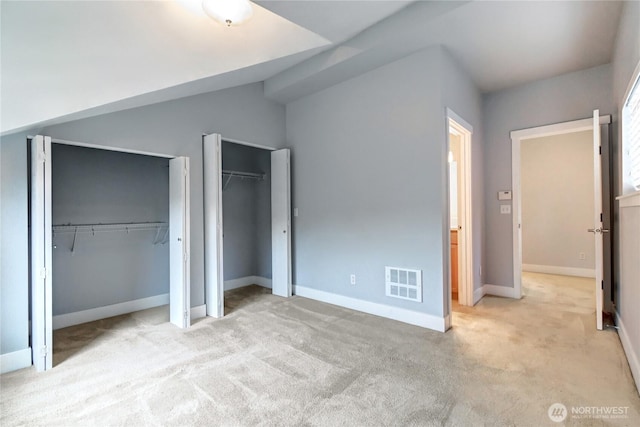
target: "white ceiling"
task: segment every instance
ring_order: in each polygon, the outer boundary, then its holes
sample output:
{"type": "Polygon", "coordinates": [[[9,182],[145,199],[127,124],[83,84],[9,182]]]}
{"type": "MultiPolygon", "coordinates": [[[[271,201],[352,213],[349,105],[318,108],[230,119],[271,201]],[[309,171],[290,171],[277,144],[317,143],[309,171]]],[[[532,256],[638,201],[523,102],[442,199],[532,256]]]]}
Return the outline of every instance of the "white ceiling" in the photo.
{"type": "MultiPolygon", "coordinates": [[[[198,7],[198,0],[130,1],[84,1],[1,1],[1,132],[5,134],[39,125],[55,123],[257,81],[277,81],[280,88],[303,83],[297,74],[305,76],[307,92],[320,89],[366,66],[384,63],[429,45],[444,44],[467,70],[482,91],[490,91],[542,78],[610,62],[621,8],[621,3],[608,1],[530,2],[446,2],[294,0],[256,1],[253,18],[241,26],[229,28],[215,23],[201,13],[192,13],[184,4],[198,7]],[[340,63],[342,72],[323,77],[318,64],[326,68],[327,58],[340,63]],[[348,54],[344,52],[360,52],[375,51],[375,56],[348,54]]],[[[283,101],[306,91],[290,91],[283,101]]]]}

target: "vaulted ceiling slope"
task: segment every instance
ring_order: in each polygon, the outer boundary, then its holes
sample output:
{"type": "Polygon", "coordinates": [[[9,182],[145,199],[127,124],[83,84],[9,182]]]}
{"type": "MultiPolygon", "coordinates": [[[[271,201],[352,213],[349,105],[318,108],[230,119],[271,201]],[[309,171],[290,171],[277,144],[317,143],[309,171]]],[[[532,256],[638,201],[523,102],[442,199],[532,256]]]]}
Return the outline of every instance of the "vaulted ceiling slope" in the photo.
{"type": "Polygon", "coordinates": [[[433,44],[445,45],[484,92],[610,62],[621,6],[617,1],[519,2],[418,1],[256,0],[252,19],[239,27],[220,26],[199,12],[199,0],[137,1],[54,1],[4,1],[0,3],[1,106],[0,125],[2,134],[106,113],[258,81],[265,81],[265,95],[284,103],[329,86],[433,44]]]}
{"type": "Polygon", "coordinates": [[[137,1],[55,1],[1,1],[0,27],[1,45],[1,132],[5,134],[39,125],[56,123],[263,80],[346,39],[405,6],[409,2],[262,2],[279,14],[255,3],[253,17],[241,26],[228,28],[213,21],[201,12],[200,0],[137,1]]]}
{"type": "Polygon", "coordinates": [[[409,6],[337,47],[325,51],[267,80],[264,85],[267,96],[282,102],[289,102],[429,46],[444,45],[468,72],[481,92],[490,92],[545,78],[609,63],[611,59],[623,2],[613,1],[499,1],[443,2],[419,1],[409,6]]]}

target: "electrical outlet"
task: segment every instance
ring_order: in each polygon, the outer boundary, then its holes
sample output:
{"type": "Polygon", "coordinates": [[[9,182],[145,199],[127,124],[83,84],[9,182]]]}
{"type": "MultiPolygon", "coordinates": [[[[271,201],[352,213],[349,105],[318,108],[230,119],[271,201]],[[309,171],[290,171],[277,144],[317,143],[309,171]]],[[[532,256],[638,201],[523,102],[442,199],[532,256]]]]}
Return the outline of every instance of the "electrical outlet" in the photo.
{"type": "Polygon", "coordinates": [[[584,252],[580,252],[579,255],[579,260],[585,260],[586,258],[586,254],[584,252]]]}
{"type": "Polygon", "coordinates": [[[507,204],[504,204],[500,205],[500,213],[503,214],[510,214],[511,212],[511,206],[507,204]]]}
{"type": "Polygon", "coordinates": [[[350,277],[350,281],[351,285],[355,285],[356,283],[356,276],[355,274],[351,274],[350,277]]]}

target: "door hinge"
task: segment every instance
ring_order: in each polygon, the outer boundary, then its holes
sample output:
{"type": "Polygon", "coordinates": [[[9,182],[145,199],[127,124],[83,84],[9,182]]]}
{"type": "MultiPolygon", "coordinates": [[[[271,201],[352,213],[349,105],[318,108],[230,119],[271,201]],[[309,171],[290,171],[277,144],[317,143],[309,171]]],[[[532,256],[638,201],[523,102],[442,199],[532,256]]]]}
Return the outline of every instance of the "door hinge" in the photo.
{"type": "Polygon", "coordinates": [[[604,282],[602,279],[601,284],[601,288],[603,291],[604,287],[604,282]]]}
{"type": "Polygon", "coordinates": [[[40,350],[40,357],[47,357],[48,353],[48,347],[46,346],[42,346],[40,350]]]}
{"type": "Polygon", "coordinates": [[[184,311],[184,319],[186,320],[188,317],[188,311],[184,311]]]}
{"type": "Polygon", "coordinates": [[[599,146],[599,153],[601,156],[602,152],[602,146],[599,146]]]}
{"type": "Polygon", "coordinates": [[[603,213],[601,213],[600,216],[600,222],[603,222],[603,213]]]}
{"type": "Polygon", "coordinates": [[[184,255],[183,257],[184,261],[187,261],[188,259],[188,253],[185,252],[183,255],[184,255]]]}
{"type": "Polygon", "coordinates": [[[46,279],[47,275],[46,274],[46,270],[45,268],[41,268],[39,274],[40,279],[46,279]]]}

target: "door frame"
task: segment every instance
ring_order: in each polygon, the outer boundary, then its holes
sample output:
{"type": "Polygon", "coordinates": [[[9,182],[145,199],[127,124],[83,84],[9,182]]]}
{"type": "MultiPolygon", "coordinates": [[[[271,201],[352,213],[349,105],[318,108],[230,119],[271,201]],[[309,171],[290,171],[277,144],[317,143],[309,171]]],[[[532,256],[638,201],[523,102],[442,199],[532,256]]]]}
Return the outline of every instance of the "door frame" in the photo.
{"type": "MultiPolygon", "coordinates": [[[[519,299],[522,298],[522,232],[521,228],[522,216],[521,177],[521,144],[524,140],[579,132],[593,130],[594,118],[582,119],[523,129],[509,132],[512,142],[512,226],[513,276],[514,285],[513,290],[513,298],[519,299]]],[[[611,124],[611,115],[601,115],[599,118],[599,126],[611,124]]]]}
{"type": "Polygon", "coordinates": [[[451,245],[450,230],[451,226],[450,221],[451,216],[450,207],[450,182],[448,156],[451,147],[450,136],[452,132],[460,135],[460,160],[459,169],[461,173],[461,179],[458,183],[458,190],[460,194],[458,208],[461,213],[458,218],[460,226],[458,236],[458,304],[466,306],[472,306],[478,301],[474,301],[474,280],[473,276],[474,268],[473,238],[472,185],[472,154],[473,126],[448,107],[446,113],[446,148],[444,158],[446,173],[446,220],[445,237],[446,247],[444,251],[447,259],[446,301],[448,301],[449,313],[452,306],[451,265],[450,249],[451,245]]]}
{"type": "MultiPolygon", "coordinates": [[[[222,167],[222,143],[226,142],[265,150],[273,152],[281,149],[226,137],[218,133],[202,134],[203,145],[204,203],[204,216],[205,234],[204,238],[205,254],[205,299],[207,316],[218,318],[224,317],[224,284],[223,265],[224,261],[223,234],[223,213],[221,177],[222,167]],[[217,165],[212,169],[208,161],[212,157],[217,165]],[[215,227],[210,224],[210,218],[215,218],[216,223],[215,227]],[[215,137],[209,142],[205,142],[206,137],[215,137]]],[[[291,257],[288,256],[288,267],[290,272],[292,266],[291,257]]],[[[289,239],[291,233],[289,229],[289,239]]]]}
{"type": "MultiPolygon", "coordinates": [[[[44,186],[44,197],[50,200],[44,204],[48,205],[49,212],[45,216],[44,238],[38,243],[38,247],[43,247],[44,258],[44,264],[40,262],[36,264],[33,259],[34,247],[30,249],[30,257],[32,265],[32,271],[37,271],[39,277],[52,279],[45,281],[44,287],[36,285],[34,279],[36,275],[32,277],[31,313],[32,361],[38,371],[44,371],[52,368],[53,350],[52,332],[53,328],[52,299],[53,274],[52,269],[52,248],[50,243],[53,225],[51,221],[51,199],[52,193],[50,176],[44,186]],[[40,340],[39,336],[45,337],[44,348],[37,349],[34,344],[36,339],[40,340]],[[43,352],[45,363],[40,362],[43,352]],[[47,215],[49,219],[47,224],[47,215]]],[[[44,153],[45,157],[37,159],[39,153],[34,155],[34,140],[38,137],[42,137],[50,147],[54,144],[75,146],[134,154],[171,159],[176,158],[180,156],[95,144],[59,139],[43,135],[28,135],[26,139],[32,141],[29,145],[29,156],[32,163],[32,172],[38,161],[49,162],[48,170],[50,175],[52,165],[51,160],[51,151],[44,153]]],[[[32,182],[29,189],[31,199],[35,199],[32,182]]],[[[187,312],[191,310],[190,301],[186,300],[187,312]]],[[[187,258],[186,267],[190,270],[190,257],[187,258]]],[[[190,226],[190,216],[187,216],[187,226],[190,226]]],[[[34,236],[30,234],[29,241],[34,242],[34,236]]],[[[190,206],[186,206],[186,213],[190,211],[190,206]]],[[[32,234],[36,228],[32,226],[32,234]]],[[[189,288],[187,294],[191,293],[189,288]]]]}

